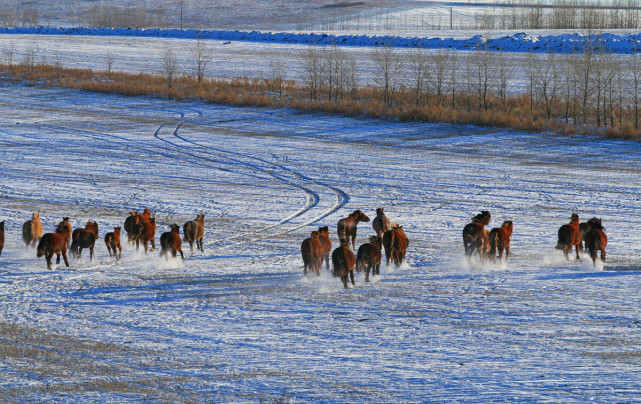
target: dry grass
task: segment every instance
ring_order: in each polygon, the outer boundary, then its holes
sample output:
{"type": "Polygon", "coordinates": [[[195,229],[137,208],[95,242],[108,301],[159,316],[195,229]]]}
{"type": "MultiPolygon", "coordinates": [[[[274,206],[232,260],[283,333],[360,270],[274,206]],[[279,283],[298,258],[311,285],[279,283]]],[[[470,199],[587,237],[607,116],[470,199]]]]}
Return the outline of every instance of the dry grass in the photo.
{"type": "MultiPolygon", "coordinates": [[[[416,105],[410,89],[395,91],[390,104],[384,104],[380,88],[369,86],[357,89],[355,97],[335,100],[309,100],[309,90],[291,81],[283,81],[281,94],[274,91],[274,84],[271,80],[242,77],[231,79],[210,79],[199,82],[192,76],[178,77],[170,88],[163,76],[147,74],[108,73],[97,71],[64,68],[50,65],[0,65],[0,69],[8,80],[24,81],[41,85],[68,88],[94,92],[111,93],[129,96],[148,96],[181,100],[198,99],[206,102],[237,106],[272,107],[286,107],[308,112],[314,112],[418,122],[437,122],[496,127],[528,131],[548,131],[566,135],[580,133],[629,140],[641,140],[641,130],[632,126],[630,111],[616,111],[622,114],[621,127],[598,128],[594,125],[574,125],[559,118],[547,119],[543,110],[532,106],[527,96],[517,94],[509,97],[505,101],[489,98],[487,109],[479,107],[476,95],[459,92],[454,99],[445,95],[439,105],[432,99],[429,104],[416,105]]],[[[426,97],[427,101],[434,97],[426,97]]]]}

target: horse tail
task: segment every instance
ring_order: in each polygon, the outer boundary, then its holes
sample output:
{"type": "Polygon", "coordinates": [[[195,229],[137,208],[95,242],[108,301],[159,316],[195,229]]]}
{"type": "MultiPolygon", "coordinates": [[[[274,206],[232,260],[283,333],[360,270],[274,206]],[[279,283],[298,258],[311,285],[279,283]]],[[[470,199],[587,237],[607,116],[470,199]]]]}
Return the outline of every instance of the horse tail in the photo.
{"type": "Polygon", "coordinates": [[[43,256],[44,254],[44,250],[46,243],[46,238],[44,237],[40,239],[40,240],[37,247],[37,257],[39,258],[43,256]]]}

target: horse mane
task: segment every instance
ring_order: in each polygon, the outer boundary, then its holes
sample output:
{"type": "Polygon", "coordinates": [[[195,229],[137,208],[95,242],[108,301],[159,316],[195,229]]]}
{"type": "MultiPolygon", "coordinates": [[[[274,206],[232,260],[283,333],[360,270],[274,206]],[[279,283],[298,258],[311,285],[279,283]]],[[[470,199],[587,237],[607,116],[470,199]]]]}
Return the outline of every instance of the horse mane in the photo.
{"type": "Polygon", "coordinates": [[[382,242],[382,241],[381,237],[377,235],[372,235],[374,236],[370,236],[369,239],[370,243],[378,243],[382,242]]]}
{"type": "Polygon", "coordinates": [[[39,213],[37,212],[33,212],[32,216],[32,220],[39,220],[39,213]]]}
{"type": "Polygon", "coordinates": [[[481,211],[481,213],[476,215],[472,218],[472,222],[484,222],[487,218],[491,216],[489,212],[490,211],[481,211]]]}
{"type": "Polygon", "coordinates": [[[309,237],[314,238],[318,238],[319,236],[319,232],[317,231],[312,231],[311,234],[311,236],[309,237]]]}
{"type": "Polygon", "coordinates": [[[358,216],[363,214],[363,212],[359,209],[360,210],[356,210],[347,216],[350,218],[354,218],[358,216]]]}
{"type": "Polygon", "coordinates": [[[63,229],[68,231],[68,227],[67,227],[65,222],[60,222],[57,226],[55,232],[56,233],[61,233],[63,229]]]}
{"type": "Polygon", "coordinates": [[[128,213],[132,216],[137,216],[138,214],[138,212],[137,211],[133,211],[133,210],[128,213]]]}
{"type": "Polygon", "coordinates": [[[377,208],[376,211],[377,216],[384,216],[384,208],[377,208]]]}
{"type": "Polygon", "coordinates": [[[396,222],[391,222],[390,225],[390,229],[392,229],[392,230],[401,228],[402,226],[400,225],[396,222]]]}

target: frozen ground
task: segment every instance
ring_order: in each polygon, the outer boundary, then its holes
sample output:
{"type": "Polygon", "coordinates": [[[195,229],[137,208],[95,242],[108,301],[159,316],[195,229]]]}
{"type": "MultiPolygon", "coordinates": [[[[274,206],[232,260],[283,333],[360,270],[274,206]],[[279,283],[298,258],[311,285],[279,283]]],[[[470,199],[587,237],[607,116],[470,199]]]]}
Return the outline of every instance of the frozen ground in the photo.
{"type": "MultiPolygon", "coordinates": [[[[0,260],[0,353],[0,396],[3,400],[198,401],[249,402],[287,400],[294,402],[415,402],[419,401],[626,402],[641,400],[641,296],[641,242],[637,222],[641,210],[639,144],[445,125],[407,124],[300,114],[287,110],[247,109],[150,99],[136,99],[30,87],[2,86],[0,93],[0,220],[7,220],[6,244],[0,260]],[[99,222],[101,236],[123,221],[129,209],[151,208],[162,232],[168,223],[190,221],[199,210],[206,213],[205,253],[186,253],[186,262],[160,260],[156,251],[147,255],[124,245],[123,260],[115,263],[100,240],[93,263],[86,256],[51,271],[19,239],[21,224],[37,209],[47,232],[65,215],[76,228],[89,219],[99,222]],[[401,268],[386,267],[369,285],[359,273],[354,287],[346,290],[324,270],[320,278],[302,276],[299,243],[319,225],[329,225],[334,245],[336,220],[359,208],[372,216],[383,205],[390,219],[403,224],[409,237],[408,264],[401,268]],[[502,265],[466,264],[462,258],[461,228],[482,208],[493,213],[492,227],[513,219],[515,226],[510,262],[502,265]],[[601,217],[609,235],[608,262],[594,269],[586,256],[581,262],[566,262],[555,248],[557,230],[576,211],[582,218],[601,217]]],[[[372,233],[370,222],[359,225],[358,245],[372,233]]]]}

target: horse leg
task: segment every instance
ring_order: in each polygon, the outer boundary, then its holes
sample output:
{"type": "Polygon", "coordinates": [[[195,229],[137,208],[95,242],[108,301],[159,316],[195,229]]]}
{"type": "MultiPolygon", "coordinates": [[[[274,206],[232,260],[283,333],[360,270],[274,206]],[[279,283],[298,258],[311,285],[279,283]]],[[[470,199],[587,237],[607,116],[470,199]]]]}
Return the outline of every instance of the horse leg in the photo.
{"type": "Polygon", "coordinates": [[[155,251],[155,242],[153,238],[149,241],[151,241],[151,251],[155,251]]]}
{"type": "Polygon", "coordinates": [[[56,262],[56,264],[59,264],[60,262],[60,253],[58,253],[60,252],[56,253],[57,257],[56,262]]]}
{"type": "Polygon", "coordinates": [[[185,260],[183,253],[183,251],[181,250],[179,250],[180,255],[183,261],[185,260]]]}
{"type": "Polygon", "coordinates": [[[190,247],[190,251],[192,252],[194,251],[193,244],[193,240],[190,239],[189,242],[190,247]]]}
{"type": "Polygon", "coordinates": [[[202,237],[199,239],[199,243],[201,252],[204,252],[203,242],[203,238],[202,237]]]}
{"type": "Polygon", "coordinates": [[[66,251],[62,251],[62,256],[64,260],[66,267],[69,267],[69,263],[67,257],[66,251]]]}
{"type": "Polygon", "coordinates": [[[92,261],[94,254],[94,248],[92,245],[90,248],[89,246],[90,252],[90,262],[92,261]]]}
{"type": "Polygon", "coordinates": [[[605,248],[602,248],[601,251],[601,261],[604,262],[605,262],[606,259],[605,258],[606,255],[605,248]]]}
{"type": "Polygon", "coordinates": [[[354,277],[354,273],[353,269],[349,271],[349,273],[352,285],[355,285],[354,277]]]}
{"type": "MultiPolygon", "coordinates": [[[[576,248],[576,260],[580,261],[581,260],[579,254],[579,246],[577,243],[575,250],[576,248]]],[[[571,247],[570,248],[571,250],[571,247]]]]}
{"type": "Polygon", "coordinates": [[[341,281],[343,282],[344,288],[348,289],[348,282],[347,284],[348,275],[343,275],[345,276],[341,276],[341,281]]]}
{"type": "Polygon", "coordinates": [[[51,260],[53,256],[53,255],[52,251],[51,253],[45,253],[45,256],[47,264],[48,269],[50,270],[52,269],[52,265],[51,260]]]}
{"type": "Polygon", "coordinates": [[[110,257],[112,256],[111,246],[112,245],[108,244],[107,245],[108,252],[110,257]]]}

